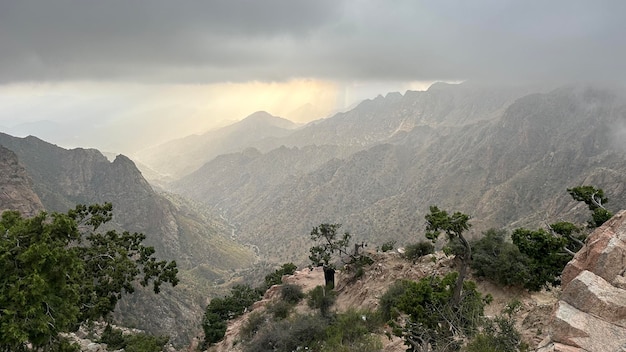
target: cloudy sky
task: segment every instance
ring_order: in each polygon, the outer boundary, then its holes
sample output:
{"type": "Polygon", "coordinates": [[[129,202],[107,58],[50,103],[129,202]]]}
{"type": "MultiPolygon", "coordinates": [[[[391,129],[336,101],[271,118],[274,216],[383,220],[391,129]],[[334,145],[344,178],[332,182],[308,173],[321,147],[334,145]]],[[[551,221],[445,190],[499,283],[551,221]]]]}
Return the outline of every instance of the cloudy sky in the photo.
{"type": "Polygon", "coordinates": [[[486,0],[482,1],[354,0],[252,0],[176,1],[0,0],[0,130],[23,133],[41,131],[48,139],[65,146],[83,145],[88,134],[93,147],[129,152],[163,140],[205,130],[241,118],[259,110],[305,122],[377,94],[426,88],[432,81],[577,82],[596,81],[618,83],[626,82],[626,1],[580,1],[576,0],[532,1],[486,0]]]}

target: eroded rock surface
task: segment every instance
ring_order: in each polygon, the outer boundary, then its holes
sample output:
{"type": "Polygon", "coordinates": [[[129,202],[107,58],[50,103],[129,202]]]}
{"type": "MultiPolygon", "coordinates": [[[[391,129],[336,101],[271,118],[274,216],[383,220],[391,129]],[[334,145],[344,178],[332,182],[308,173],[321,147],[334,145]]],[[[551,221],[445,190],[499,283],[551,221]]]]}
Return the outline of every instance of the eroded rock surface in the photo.
{"type": "Polygon", "coordinates": [[[603,352],[626,351],[626,211],[621,211],[590,235],[585,246],[578,252],[563,271],[562,280],[563,291],[553,314],[551,341],[548,341],[538,350],[542,352],[553,351],[557,352],[584,351],[603,352]]]}

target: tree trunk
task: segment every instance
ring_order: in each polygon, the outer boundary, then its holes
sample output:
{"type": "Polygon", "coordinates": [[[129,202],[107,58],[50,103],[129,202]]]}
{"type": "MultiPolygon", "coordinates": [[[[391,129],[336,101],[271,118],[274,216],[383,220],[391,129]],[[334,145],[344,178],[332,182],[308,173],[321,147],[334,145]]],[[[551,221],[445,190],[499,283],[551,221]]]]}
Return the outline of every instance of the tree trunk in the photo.
{"type": "Polygon", "coordinates": [[[463,236],[459,234],[459,238],[465,249],[465,253],[461,259],[461,265],[459,269],[459,274],[454,288],[452,300],[453,306],[457,306],[460,304],[463,285],[463,283],[467,274],[467,270],[471,261],[471,248],[468,242],[463,236]]]}
{"type": "Polygon", "coordinates": [[[334,289],[335,283],[335,271],[333,268],[323,267],[325,282],[326,289],[327,288],[331,290],[334,289]]]}

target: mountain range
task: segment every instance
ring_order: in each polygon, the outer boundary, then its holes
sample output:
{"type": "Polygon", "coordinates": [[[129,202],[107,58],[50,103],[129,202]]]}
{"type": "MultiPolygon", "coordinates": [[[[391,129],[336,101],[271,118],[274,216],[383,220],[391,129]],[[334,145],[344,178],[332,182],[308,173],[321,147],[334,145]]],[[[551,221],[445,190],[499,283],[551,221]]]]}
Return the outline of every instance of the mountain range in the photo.
{"type": "Polygon", "coordinates": [[[96,149],[63,149],[35,137],[18,138],[0,133],[0,209],[18,209],[29,215],[41,210],[64,212],[78,203],[113,202],[114,210],[113,227],[144,233],[163,259],[175,259],[181,270],[181,285],[154,296],[142,290],[120,302],[115,317],[122,323],[173,336],[175,342],[184,343],[196,334],[207,299],[224,292],[230,282],[241,282],[243,275],[263,277],[266,266],[259,262],[307,264],[310,229],[322,223],[338,223],[358,241],[373,247],[394,239],[400,245],[424,239],[424,217],[430,204],[471,215],[470,238],[489,228],[545,227],[546,223],[562,220],[584,223],[590,214],[584,205],[571,200],[565,189],[588,183],[604,189],[613,212],[626,203],[626,92],[614,87],[578,85],[559,87],[494,86],[469,83],[455,84],[437,83],[425,92],[392,93],[364,101],[355,108],[302,126],[261,111],[228,127],[166,143],[128,157],[119,155],[110,160],[96,149]]]}
{"type": "Polygon", "coordinates": [[[221,213],[235,225],[240,239],[258,246],[262,256],[276,260],[295,260],[305,264],[311,227],[325,222],[340,223],[357,238],[378,245],[391,239],[404,243],[423,239],[424,215],[431,204],[472,215],[473,237],[490,227],[507,228],[518,226],[543,227],[547,221],[566,220],[585,222],[586,210],[569,198],[565,189],[583,184],[592,184],[604,188],[616,209],[625,201],[626,154],[622,140],[626,115],[625,93],[619,89],[585,86],[571,86],[541,90],[525,87],[497,87],[466,84],[456,85],[436,84],[424,92],[393,93],[364,102],[351,111],[309,124],[283,137],[265,138],[242,147],[242,151],[216,157],[189,175],[168,184],[168,190],[196,200],[221,213]]]}

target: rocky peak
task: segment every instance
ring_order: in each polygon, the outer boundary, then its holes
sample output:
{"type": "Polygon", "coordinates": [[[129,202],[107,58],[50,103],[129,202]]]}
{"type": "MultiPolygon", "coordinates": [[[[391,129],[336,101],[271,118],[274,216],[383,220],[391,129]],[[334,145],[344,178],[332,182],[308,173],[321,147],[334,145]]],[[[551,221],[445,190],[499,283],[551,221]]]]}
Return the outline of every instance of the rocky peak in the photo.
{"type": "Polygon", "coordinates": [[[556,305],[551,324],[552,330],[550,340],[543,343],[539,351],[543,352],[574,351],[626,351],[626,211],[621,211],[590,235],[585,245],[566,266],[562,275],[562,295],[556,305]]]}

